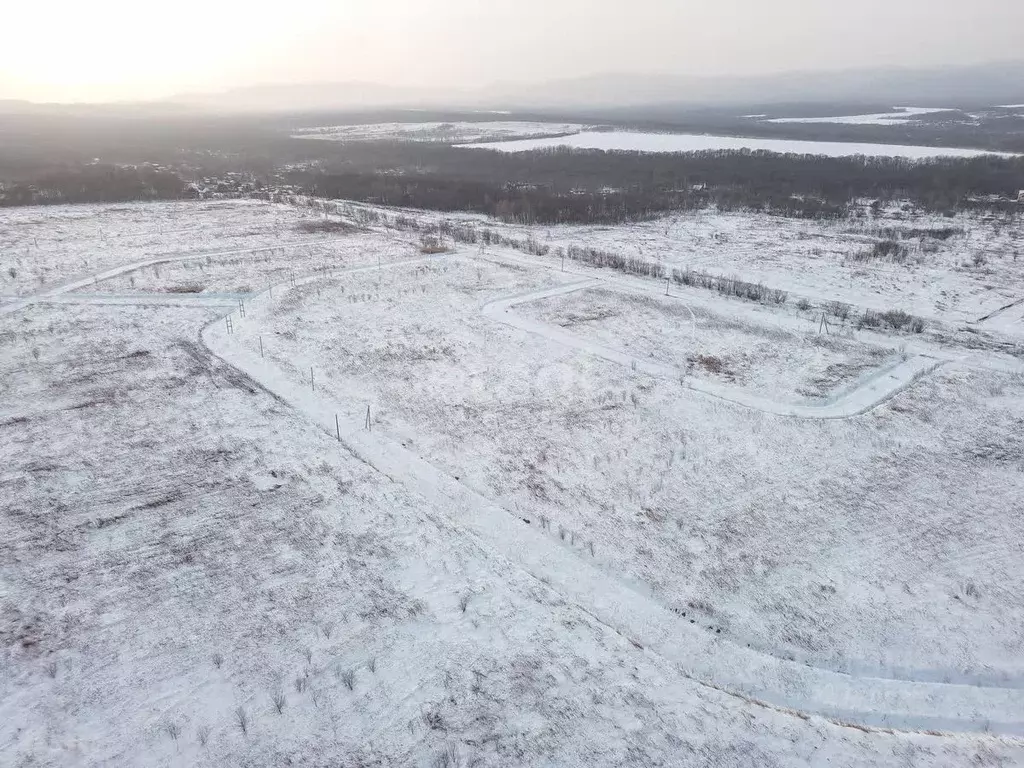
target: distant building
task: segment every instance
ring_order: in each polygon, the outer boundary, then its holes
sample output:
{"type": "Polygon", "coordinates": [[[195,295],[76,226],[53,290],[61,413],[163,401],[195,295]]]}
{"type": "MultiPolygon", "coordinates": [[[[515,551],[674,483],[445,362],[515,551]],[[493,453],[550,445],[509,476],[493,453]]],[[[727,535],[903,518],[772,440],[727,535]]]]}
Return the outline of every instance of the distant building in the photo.
{"type": "Polygon", "coordinates": [[[1017,202],[1020,203],[1024,204],[1024,190],[1019,190],[1017,198],[1017,202]]]}

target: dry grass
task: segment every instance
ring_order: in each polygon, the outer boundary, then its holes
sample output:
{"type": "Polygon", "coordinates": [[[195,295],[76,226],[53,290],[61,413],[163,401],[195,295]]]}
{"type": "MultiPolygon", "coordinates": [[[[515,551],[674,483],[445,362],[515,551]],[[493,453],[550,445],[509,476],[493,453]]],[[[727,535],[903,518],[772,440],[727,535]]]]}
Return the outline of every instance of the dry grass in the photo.
{"type": "Polygon", "coordinates": [[[720,357],[704,354],[698,354],[698,355],[686,358],[690,364],[702,368],[710,373],[727,377],[732,378],[734,374],[720,357]]]}
{"type": "Polygon", "coordinates": [[[308,220],[298,222],[295,226],[296,231],[306,234],[324,233],[335,234],[345,234],[357,231],[358,228],[345,222],[331,219],[321,219],[319,220],[308,220]]]}

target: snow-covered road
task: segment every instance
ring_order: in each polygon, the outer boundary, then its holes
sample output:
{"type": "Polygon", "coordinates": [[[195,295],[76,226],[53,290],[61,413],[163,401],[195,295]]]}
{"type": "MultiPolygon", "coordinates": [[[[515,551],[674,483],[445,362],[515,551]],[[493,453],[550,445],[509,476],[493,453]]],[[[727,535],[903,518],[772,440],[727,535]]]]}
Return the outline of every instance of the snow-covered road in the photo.
{"type": "Polygon", "coordinates": [[[678,380],[691,390],[746,407],[777,415],[804,418],[832,419],[847,418],[865,413],[894,396],[919,378],[935,369],[942,361],[920,353],[874,372],[825,402],[814,404],[787,403],[758,396],[743,388],[685,377],[685,372],[676,367],[631,356],[620,351],[579,337],[559,327],[524,317],[513,311],[517,305],[587,289],[605,282],[594,278],[488,302],[482,310],[485,316],[524,331],[537,334],[567,346],[650,375],[678,380]]]}
{"type": "MultiPolygon", "coordinates": [[[[538,520],[522,518],[443,472],[422,457],[380,433],[364,429],[362,404],[335,401],[322,390],[315,391],[270,361],[237,343],[222,317],[204,328],[201,338],[212,353],[306,416],[332,437],[338,432],[343,446],[381,472],[436,504],[496,555],[514,563],[638,645],[673,662],[682,674],[735,694],[776,707],[861,725],[919,730],[980,731],[1024,736],[1024,688],[860,677],[777,657],[736,643],[670,611],[640,586],[627,583],[543,530],[538,520]]],[[[880,404],[944,360],[924,354],[917,354],[891,368],[884,369],[825,404],[807,405],[773,402],[736,388],[697,382],[686,384],[691,390],[770,413],[807,418],[851,418],[880,404]]],[[[516,304],[580,290],[599,282],[595,277],[492,301],[482,308],[484,316],[614,362],[657,376],[679,377],[677,368],[635,359],[619,351],[581,340],[561,329],[521,317],[514,312],[516,304]]],[[[151,259],[121,266],[0,306],[3,315],[40,301],[61,301],[64,294],[110,277],[168,261],[197,257],[193,254],[151,259]]],[[[232,324],[258,324],[276,301],[300,284],[324,278],[320,273],[294,282],[249,298],[244,317],[232,300],[212,296],[208,305],[231,306],[232,324]]],[[[336,271],[335,275],[402,267],[458,257],[434,256],[336,271]]],[[[135,297],[79,296],[74,302],[114,304],[135,297]]],[[[629,281],[615,280],[618,289],[627,289],[629,281]]]]}
{"type": "MultiPolygon", "coordinates": [[[[638,645],[673,662],[684,675],[764,704],[859,725],[917,730],[972,731],[1024,735],[1024,688],[942,683],[854,676],[781,658],[740,645],[672,612],[640,587],[625,582],[541,529],[540,521],[525,518],[506,509],[443,472],[412,451],[376,432],[365,429],[363,404],[336,401],[234,341],[222,318],[206,326],[201,337],[211,352],[296,409],[333,437],[339,432],[342,445],[364,461],[452,514],[453,519],[480,540],[489,550],[556,588],[562,595],[638,645]]],[[[938,362],[927,358],[915,368],[902,369],[894,381],[870,383],[839,398],[830,418],[851,416],[889,397],[915,375],[938,362]]],[[[231,312],[233,323],[259,323],[273,302],[263,293],[250,304],[244,321],[237,312],[231,312]]],[[[533,292],[490,303],[488,315],[504,317],[508,309],[542,292],[533,292]]],[[[591,281],[570,283],[550,290],[563,292],[582,289],[591,281]]],[[[274,296],[283,297],[290,288],[282,285],[274,296]]],[[[625,355],[613,361],[629,365],[632,361],[625,355]]],[[[595,354],[618,353],[587,348],[595,354]]],[[[529,330],[546,334],[546,326],[529,330]]]]}

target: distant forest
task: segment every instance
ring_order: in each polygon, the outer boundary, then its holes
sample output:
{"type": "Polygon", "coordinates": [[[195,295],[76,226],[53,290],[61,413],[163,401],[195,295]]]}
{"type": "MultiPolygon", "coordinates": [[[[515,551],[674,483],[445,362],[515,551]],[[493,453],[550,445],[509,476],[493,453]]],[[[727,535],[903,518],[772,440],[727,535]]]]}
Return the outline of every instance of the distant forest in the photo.
{"type": "Polygon", "coordinates": [[[1024,185],[1024,158],[939,159],[923,162],[889,158],[799,156],[743,151],[718,151],[683,154],[650,154],[558,149],[513,154],[424,143],[386,141],[349,143],[294,139],[287,134],[299,124],[333,124],[328,116],[203,118],[169,115],[160,118],[28,116],[0,116],[0,206],[189,198],[201,194],[266,196],[275,190],[425,209],[479,212],[509,220],[544,223],[610,223],[648,218],[670,211],[715,206],[723,210],[747,209],[800,217],[843,217],[854,200],[906,200],[925,210],[945,213],[965,209],[1022,210],[1014,200],[1024,185]]]}
{"type": "Polygon", "coordinates": [[[928,211],[949,212],[965,209],[1016,210],[1019,206],[1011,201],[1024,186],[1024,160],[989,157],[912,162],[897,158],[796,156],[744,151],[720,151],[670,155],[559,149],[516,154],[432,147],[411,149],[420,154],[393,168],[367,168],[364,160],[342,164],[338,168],[297,171],[287,174],[287,180],[313,195],[428,209],[477,212],[526,223],[608,223],[647,218],[669,211],[715,206],[722,210],[750,209],[798,217],[844,217],[856,199],[907,200],[928,211]]]}

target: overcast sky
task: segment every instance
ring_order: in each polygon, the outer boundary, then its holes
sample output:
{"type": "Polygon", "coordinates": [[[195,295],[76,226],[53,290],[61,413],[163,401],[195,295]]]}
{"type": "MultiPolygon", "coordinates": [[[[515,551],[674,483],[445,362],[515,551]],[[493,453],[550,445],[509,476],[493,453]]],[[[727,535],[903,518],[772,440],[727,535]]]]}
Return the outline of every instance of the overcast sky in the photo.
{"type": "Polygon", "coordinates": [[[305,0],[298,2],[255,0],[176,0],[162,4],[138,0],[8,0],[1,15],[5,34],[0,50],[0,97],[40,100],[91,100],[157,98],[186,90],[211,91],[245,84],[358,80],[405,86],[473,87],[501,80],[530,81],[611,72],[641,72],[701,75],[732,75],[887,65],[930,66],[1024,58],[1024,0],[544,0],[305,0]]]}

